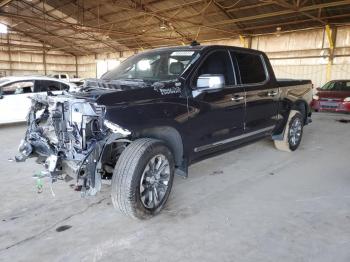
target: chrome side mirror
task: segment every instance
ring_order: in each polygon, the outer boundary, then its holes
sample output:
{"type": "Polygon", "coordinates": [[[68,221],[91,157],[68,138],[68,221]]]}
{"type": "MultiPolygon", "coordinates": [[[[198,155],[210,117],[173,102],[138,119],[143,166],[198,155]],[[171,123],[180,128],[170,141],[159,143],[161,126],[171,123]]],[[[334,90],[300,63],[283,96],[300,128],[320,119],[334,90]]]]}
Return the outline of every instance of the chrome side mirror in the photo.
{"type": "Polygon", "coordinates": [[[224,75],[220,74],[202,74],[204,75],[200,75],[197,80],[197,87],[198,91],[207,91],[205,90],[212,91],[218,91],[224,88],[225,84],[225,80],[224,75]]]}

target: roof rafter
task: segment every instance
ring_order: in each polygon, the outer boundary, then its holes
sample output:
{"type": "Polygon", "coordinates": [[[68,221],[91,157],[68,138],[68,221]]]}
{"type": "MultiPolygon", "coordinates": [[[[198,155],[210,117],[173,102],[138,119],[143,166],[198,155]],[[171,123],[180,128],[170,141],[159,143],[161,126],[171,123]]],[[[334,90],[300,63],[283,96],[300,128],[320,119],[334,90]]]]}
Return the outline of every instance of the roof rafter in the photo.
{"type": "Polygon", "coordinates": [[[4,7],[5,6],[14,0],[3,0],[1,1],[0,2],[0,8],[4,7]]]}
{"type": "Polygon", "coordinates": [[[300,11],[300,8],[297,6],[301,3],[297,3],[297,5],[293,5],[289,3],[284,0],[274,0],[268,1],[260,0],[263,2],[271,2],[279,6],[292,10],[310,18],[314,20],[319,22],[324,25],[327,23],[323,21],[323,20],[318,17],[312,15],[304,11],[300,11]]]}

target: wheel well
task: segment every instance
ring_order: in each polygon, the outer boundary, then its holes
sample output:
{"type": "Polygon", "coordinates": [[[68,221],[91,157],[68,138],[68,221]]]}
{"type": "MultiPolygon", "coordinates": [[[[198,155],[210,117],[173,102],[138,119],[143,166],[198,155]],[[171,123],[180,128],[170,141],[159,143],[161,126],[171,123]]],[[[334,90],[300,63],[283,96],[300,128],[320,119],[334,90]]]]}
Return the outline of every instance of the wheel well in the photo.
{"type": "Polygon", "coordinates": [[[167,126],[160,126],[162,127],[157,127],[144,129],[140,131],[136,132],[135,136],[136,138],[140,138],[145,137],[158,139],[164,141],[167,145],[172,151],[174,155],[176,166],[181,166],[183,162],[183,153],[184,151],[182,138],[180,134],[175,128],[167,126]]]}
{"type": "Polygon", "coordinates": [[[292,108],[292,109],[300,111],[303,117],[304,124],[308,123],[307,122],[308,112],[308,106],[306,102],[301,100],[299,100],[295,102],[292,108]]]}

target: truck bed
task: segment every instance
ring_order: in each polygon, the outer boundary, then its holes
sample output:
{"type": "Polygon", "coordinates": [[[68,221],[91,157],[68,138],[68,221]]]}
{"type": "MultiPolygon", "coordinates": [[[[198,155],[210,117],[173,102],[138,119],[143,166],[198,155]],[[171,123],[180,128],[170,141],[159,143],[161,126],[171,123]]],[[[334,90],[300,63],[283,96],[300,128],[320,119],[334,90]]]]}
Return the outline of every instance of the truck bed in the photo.
{"type": "Polygon", "coordinates": [[[312,84],[311,80],[303,80],[287,79],[277,79],[277,84],[278,82],[279,87],[291,86],[304,85],[308,84],[312,84]]]}

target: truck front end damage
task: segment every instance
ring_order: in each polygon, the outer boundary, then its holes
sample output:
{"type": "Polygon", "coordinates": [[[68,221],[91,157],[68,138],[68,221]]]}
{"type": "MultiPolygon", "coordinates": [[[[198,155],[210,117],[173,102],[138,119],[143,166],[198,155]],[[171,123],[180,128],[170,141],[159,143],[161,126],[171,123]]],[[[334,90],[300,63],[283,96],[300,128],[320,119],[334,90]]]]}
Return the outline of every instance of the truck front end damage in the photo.
{"type": "Polygon", "coordinates": [[[107,172],[113,172],[113,165],[116,161],[115,157],[111,161],[111,156],[104,156],[104,152],[108,151],[108,154],[113,154],[118,155],[118,147],[111,145],[120,139],[125,138],[130,134],[130,132],[105,119],[106,110],[105,106],[96,103],[85,98],[81,98],[68,94],[56,95],[39,95],[32,97],[32,105],[27,118],[28,127],[24,138],[21,142],[19,149],[20,154],[16,157],[16,161],[23,161],[29,157],[37,157],[37,162],[43,164],[46,169],[41,172],[50,177],[54,182],[59,178],[71,178],[76,179],[76,185],[88,194],[93,195],[101,188],[101,177],[107,172]]]}

